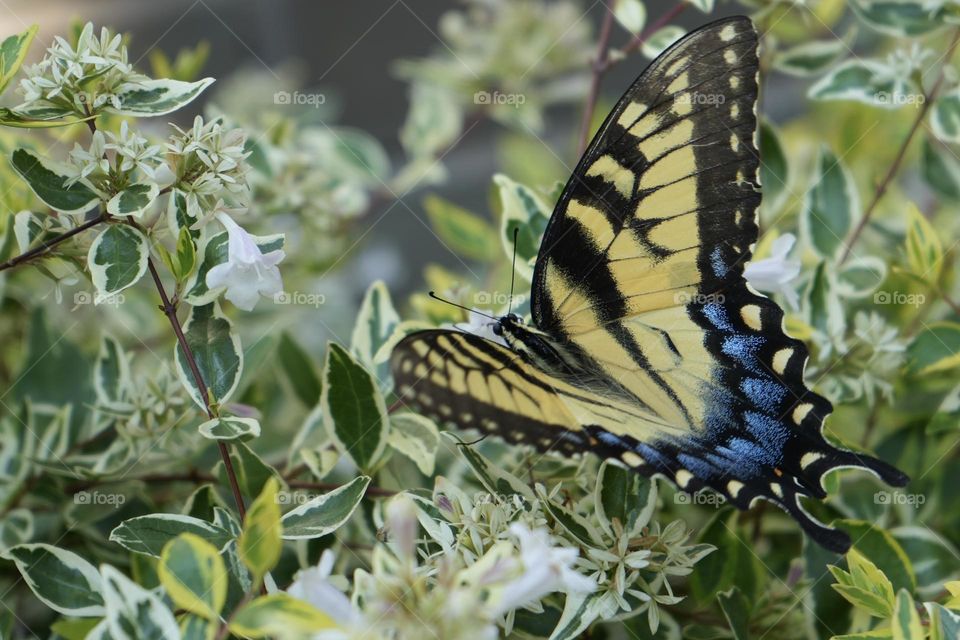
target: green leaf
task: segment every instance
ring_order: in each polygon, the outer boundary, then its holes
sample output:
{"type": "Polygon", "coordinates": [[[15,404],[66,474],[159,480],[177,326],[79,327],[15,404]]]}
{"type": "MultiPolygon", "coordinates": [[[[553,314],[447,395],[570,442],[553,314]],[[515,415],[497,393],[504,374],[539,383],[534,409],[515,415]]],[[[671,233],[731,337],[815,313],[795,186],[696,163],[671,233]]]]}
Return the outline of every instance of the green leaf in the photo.
{"type": "Polygon", "coordinates": [[[455,436],[448,433],[444,434],[457,442],[458,449],[481,483],[493,497],[500,499],[510,499],[514,496],[519,496],[526,504],[531,504],[535,498],[533,491],[529,485],[504,469],[484,457],[472,447],[463,443],[455,436]]]}
{"type": "Polygon", "coordinates": [[[596,547],[602,539],[601,535],[589,520],[577,513],[549,499],[545,493],[538,492],[543,506],[553,519],[568,533],[588,547],[596,547]]]}
{"type": "Polygon", "coordinates": [[[909,0],[854,0],[848,4],[860,19],[875,30],[897,37],[913,37],[921,35],[943,26],[944,9],[935,5],[927,5],[909,0]]]}
{"type": "Polygon", "coordinates": [[[507,256],[512,256],[514,244],[514,228],[519,229],[516,242],[516,272],[528,281],[533,281],[533,263],[537,258],[541,239],[551,215],[551,208],[544,202],[543,198],[532,189],[515,181],[503,174],[495,174],[492,180],[496,189],[500,216],[500,238],[503,250],[507,256]]]}
{"type": "Polygon", "coordinates": [[[322,389],[320,404],[325,427],[340,450],[348,455],[361,470],[370,470],[379,459],[386,444],[389,422],[385,402],[372,375],[358,363],[345,349],[334,343],[329,343],[323,374],[322,389]]]}
{"type": "Polygon", "coordinates": [[[931,224],[913,203],[909,203],[907,210],[906,252],[909,266],[912,272],[926,282],[937,283],[943,263],[944,249],[940,237],[931,224]]]}
{"type": "Polygon", "coordinates": [[[230,416],[219,416],[201,424],[198,428],[200,435],[208,439],[222,441],[230,441],[240,439],[244,440],[259,437],[261,432],[260,422],[253,418],[245,418],[230,416]]]}
{"type": "Polygon", "coordinates": [[[196,265],[196,246],[189,230],[181,227],[177,240],[176,248],[177,266],[176,276],[178,281],[182,281],[190,275],[196,265]]]}
{"type": "Polygon", "coordinates": [[[866,297],[873,293],[885,279],[887,275],[886,263],[881,259],[874,256],[860,256],[847,260],[836,274],[836,279],[834,283],[836,293],[840,296],[847,299],[858,299],[866,297]]]}
{"type": "MultiPolygon", "coordinates": [[[[62,638],[65,640],[85,640],[93,629],[100,623],[100,618],[78,618],[74,619],[60,619],[51,624],[50,630],[55,632],[58,638],[62,638]]],[[[4,635],[0,636],[6,638],[11,636],[4,635]]]]}
{"type": "Polygon", "coordinates": [[[333,532],[347,521],[360,503],[371,480],[369,476],[359,476],[350,482],[327,493],[316,497],[292,510],[282,517],[283,538],[289,540],[318,538],[333,532]]]}
{"type": "Polygon", "coordinates": [[[717,599],[730,628],[734,640],[749,640],[749,618],[751,606],[745,595],[738,588],[734,587],[724,593],[718,594],[717,599]]]}
{"type": "Polygon", "coordinates": [[[921,526],[903,526],[892,529],[891,534],[912,562],[912,568],[916,576],[918,596],[933,599],[943,592],[945,583],[955,579],[960,575],[960,567],[956,548],[945,538],[928,528],[921,526]]]}
{"type": "Polygon", "coordinates": [[[118,341],[108,334],[104,334],[101,338],[100,348],[94,369],[94,386],[97,396],[98,402],[107,407],[114,408],[129,408],[129,397],[132,383],[129,362],[129,358],[118,341]]]}
{"type": "Polygon", "coordinates": [[[836,38],[828,41],[809,41],[777,52],[773,60],[773,66],[778,70],[791,75],[802,77],[807,77],[821,73],[841,58],[849,49],[848,43],[843,39],[836,38]]]}
{"type": "Polygon", "coordinates": [[[491,261],[499,255],[497,234],[486,220],[436,195],[429,195],[423,200],[423,205],[434,231],[446,248],[455,254],[479,261],[491,261]]]}
{"type": "Polygon", "coordinates": [[[673,25],[669,25],[658,30],[648,37],[643,43],[641,49],[644,56],[651,59],[655,58],[668,48],[671,45],[686,34],[686,30],[681,27],[673,25]]]}
{"type": "Polygon", "coordinates": [[[759,146],[760,156],[763,160],[760,166],[760,179],[764,192],[764,202],[769,209],[773,211],[778,210],[788,192],[787,187],[789,183],[789,163],[777,130],[765,120],[760,122],[759,135],[759,146]]]}
{"type": "Polygon", "coordinates": [[[230,531],[206,521],[188,515],[160,513],[131,518],[125,521],[111,531],[109,539],[130,551],[156,557],[160,556],[165,545],[178,536],[187,533],[198,536],[221,550],[234,538],[230,531]]]}
{"type": "Polygon", "coordinates": [[[260,597],[241,608],[232,618],[229,625],[230,631],[242,637],[254,638],[303,636],[307,637],[320,631],[337,628],[332,619],[306,602],[283,593],[278,593],[260,597]]]}
{"type": "Polygon", "coordinates": [[[11,163],[15,171],[25,180],[37,197],[53,209],[66,214],[77,214],[86,212],[99,201],[99,196],[86,186],[79,182],[66,186],[67,177],[57,166],[41,158],[31,151],[22,148],[14,151],[11,157],[11,163]]]}
{"type": "Polygon", "coordinates": [[[646,21],[646,10],[644,4],[639,0],[615,0],[612,10],[616,18],[625,29],[633,34],[639,33],[643,28],[646,21]]]}
{"type": "Polygon", "coordinates": [[[895,601],[894,589],[890,581],[882,571],[855,548],[847,553],[848,572],[834,566],[828,567],[837,582],[831,586],[840,595],[859,609],[875,617],[886,618],[892,615],[895,601]]]}
{"type": "Polygon", "coordinates": [[[960,143],[960,88],[957,88],[938,97],[932,107],[930,115],[930,123],[931,129],[935,136],[944,142],[955,143],[960,143]]]}
{"type": "Polygon", "coordinates": [[[598,616],[596,606],[599,602],[602,593],[577,593],[568,594],[565,599],[563,613],[555,628],[550,636],[549,640],[575,640],[582,637],[583,632],[595,621],[598,616]]]}
{"type": "Polygon", "coordinates": [[[840,64],[811,86],[807,94],[810,99],[823,101],[832,100],[855,101],[875,107],[891,110],[921,104],[924,99],[923,95],[903,79],[892,77],[887,64],[879,60],[855,58],[840,64]]]}
{"type": "Polygon", "coordinates": [[[931,140],[925,139],[922,146],[920,163],[921,173],[924,179],[936,193],[940,197],[953,201],[960,200],[960,163],[949,148],[939,144],[935,145],[931,140]]]}
{"type": "Polygon", "coordinates": [[[846,519],[848,520],[837,520],[834,524],[848,533],[853,541],[853,548],[874,563],[889,579],[894,589],[900,589],[904,588],[913,591],[916,587],[916,578],[913,571],[910,560],[902,548],[888,531],[879,528],[868,522],[846,519]]]}
{"type": "Polygon", "coordinates": [[[309,357],[289,333],[285,331],[280,336],[277,355],[280,365],[292,387],[296,396],[308,407],[314,407],[320,399],[321,389],[321,382],[313,364],[309,357]]]}
{"type": "Polygon", "coordinates": [[[914,338],[907,350],[909,372],[918,375],[926,375],[953,369],[960,364],[960,324],[952,322],[934,322],[926,325],[914,338]]]}
{"type": "Polygon", "coordinates": [[[214,82],[214,78],[206,78],[195,82],[187,82],[164,79],[150,79],[122,86],[117,93],[120,104],[119,110],[107,102],[106,110],[122,115],[146,117],[165,115],[186,106],[210,85],[214,82]]]}
{"type": "Polygon", "coordinates": [[[925,604],[930,620],[930,635],[929,640],[951,640],[956,638],[960,638],[960,615],[937,603],[929,602],[925,604]]]}
{"type": "Polygon", "coordinates": [[[97,116],[91,116],[79,119],[75,118],[65,119],[73,113],[69,110],[55,111],[45,114],[36,114],[44,117],[34,117],[32,114],[7,108],[0,108],[0,126],[29,129],[34,129],[64,127],[82,123],[97,116]]]}
{"type": "Polygon", "coordinates": [[[897,593],[896,606],[892,623],[892,636],[894,640],[925,640],[926,637],[913,599],[907,589],[902,589],[897,593]]]}
{"type": "Polygon", "coordinates": [[[435,164],[432,157],[457,140],[463,126],[463,110],[456,95],[447,89],[434,83],[414,82],[411,87],[410,106],[406,119],[400,133],[400,140],[403,147],[414,158],[426,158],[425,170],[416,175],[409,176],[398,185],[401,191],[406,191],[425,179],[432,177],[427,174],[435,164]]]}
{"type": "Polygon", "coordinates": [[[260,581],[266,573],[274,567],[279,559],[282,548],[281,528],[281,516],[278,498],[279,485],[276,479],[272,477],[267,480],[262,491],[247,511],[243,526],[243,531],[238,541],[238,549],[241,559],[253,574],[255,583],[260,581]]]}
{"type": "MultiPolygon", "coordinates": [[[[228,399],[238,384],[243,364],[243,354],[239,338],[232,325],[215,302],[201,306],[193,306],[183,327],[186,340],[207,389],[212,393],[214,401],[222,404],[228,399]]],[[[181,381],[194,401],[202,408],[206,407],[206,398],[202,397],[194,375],[183,351],[178,343],[175,355],[177,367],[181,381]]]]}
{"type": "Polygon", "coordinates": [[[138,182],[130,185],[115,194],[107,203],[107,212],[115,216],[130,216],[139,217],[156,199],[159,193],[159,186],[152,182],[138,182]]]}
{"type": "Polygon", "coordinates": [[[696,564],[690,578],[691,587],[697,601],[703,603],[709,602],[718,593],[730,588],[735,574],[739,556],[745,549],[732,530],[736,515],[728,509],[723,509],[712,518],[701,532],[698,541],[703,544],[708,544],[718,549],[696,564]]]}
{"type": "Polygon", "coordinates": [[[106,607],[106,627],[109,635],[100,634],[101,638],[125,639],[130,638],[158,640],[179,638],[179,629],[173,614],[158,596],[135,583],[110,565],[101,565],[101,577],[103,585],[103,595],[106,607]]]}
{"type": "Polygon", "coordinates": [[[23,544],[11,548],[1,553],[3,557],[14,562],[27,585],[41,602],[62,615],[83,617],[102,616],[105,612],[101,578],[95,567],[73,552],[46,544],[23,544]]]}
{"type": "Polygon", "coordinates": [[[801,220],[801,228],[812,248],[821,256],[828,259],[837,257],[844,245],[844,241],[860,211],[859,196],[852,178],[844,165],[828,148],[822,148],[818,158],[813,184],[806,195],[801,220]]]}
{"type": "MultiPolygon", "coordinates": [[[[242,441],[234,441],[230,448],[230,458],[243,495],[256,495],[260,493],[270,478],[280,479],[278,472],[272,467],[266,463],[242,441]]],[[[217,471],[221,484],[225,486],[228,480],[225,474],[222,463],[218,463],[217,471]]]]}
{"type": "Polygon", "coordinates": [[[401,413],[390,416],[390,427],[388,435],[388,444],[414,462],[422,474],[428,476],[433,476],[436,455],[439,444],[439,431],[435,423],[427,417],[413,413],[401,413]]]}
{"type": "Polygon", "coordinates": [[[168,543],[163,550],[158,568],[158,573],[161,583],[177,607],[211,620],[217,620],[226,600],[228,580],[226,568],[217,548],[199,536],[185,532],[168,543]]]}
{"type": "Polygon", "coordinates": [[[378,280],[370,285],[366,292],[355,322],[351,338],[351,353],[363,364],[374,371],[380,381],[389,379],[389,366],[385,363],[376,364],[374,359],[377,353],[389,339],[400,323],[400,318],[395,309],[388,290],[382,281],[378,280]]]}
{"type": "Polygon", "coordinates": [[[619,520],[625,531],[639,534],[640,530],[648,524],[656,504],[657,491],[654,481],[609,460],[605,460],[600,467],[595,492],[595,507],[598,520],[609,536],[613,534],[613,530],[608,524],[615,518],[619,520]]]}
{"type": "Polygon", "coordinates": [[[0,94],[4,91],[19,70],[36,33],[39,25],[33,24],[21,33],[9,36],[0,43],[0,94]]]}
{"type": "Polygon", "coordinates": [[[101,232],[91,245],[88,253],[87,262],[93,282],[100,296],[109,297],[135,284],[146,272],[149,255],[149,241],[139,230],[127,225],[111,224],[101,232]]]}

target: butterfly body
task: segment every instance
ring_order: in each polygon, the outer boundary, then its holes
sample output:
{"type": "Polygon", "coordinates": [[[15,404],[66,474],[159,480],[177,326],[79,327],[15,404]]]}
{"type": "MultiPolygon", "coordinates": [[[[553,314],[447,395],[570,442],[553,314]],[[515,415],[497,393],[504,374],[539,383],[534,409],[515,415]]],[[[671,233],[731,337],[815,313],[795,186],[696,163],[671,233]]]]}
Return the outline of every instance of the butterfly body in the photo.
{"type": "Polygon", "coordinates": [[[497,434],[506,440],[570,454],[586,451],[617,459],[641,473],[666,477],[686,492],[710,488],[741,509],[763,498],[783,508],[820,544],[840,552],[851,544],[846,534],[814,520],[801,506],[800,497],[824,498],[823,475],[839,467],[856,467],[871,471],[890,484],[904,485],[907,476],[877,459],[833,446],[820,433],[831,405],[805,385],[806,345],[783,332],[783,310],[747,284],[742,273],[757,237],[756,212],[761,197],[757,143],[757,36],[748,18],[731,18],[706,26],[675,43],[649,66],[613,109],[575,169],[546,228],[533,275],[530,325],[509,313],[492,327],[503,344],[467,333],[442,330],[418,332],[398,343],[391,360],[400,397],[444,421],[497,434]]]}

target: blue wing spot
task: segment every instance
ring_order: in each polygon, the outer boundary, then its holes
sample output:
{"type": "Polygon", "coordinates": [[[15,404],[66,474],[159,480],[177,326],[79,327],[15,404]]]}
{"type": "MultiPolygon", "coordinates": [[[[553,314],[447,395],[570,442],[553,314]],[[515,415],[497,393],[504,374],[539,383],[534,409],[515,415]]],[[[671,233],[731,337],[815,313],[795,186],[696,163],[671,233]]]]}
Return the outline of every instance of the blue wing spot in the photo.
{"type": "Polygon", "coordinates": [[[625,449],[629,448],[625,442],[618,436],[609,432],[601,430],[597,430],[595,434],[597,438],[607,445],[619,449],[625,449]]]}
{"type": "Polygon", "coordinates": [[[719,279],[723,279],[728,271],[728,267],[722,253],[722,246],[716,246],[711,254],[711,266],[715,276],[719,279]]]}
{"type": "Polygon", "coordinates": [[[784,398],[787,392],[786,388],[772,379],[746,378],[741,381],[740,388],[750,401],[751,401],[759,408],[770,413],[774,413],[784,398]]]}
{"type": "Polygon", "coordinates": [[[724,338],[721,348],[722,352],[753,372],[758,373],[762,371],[761,364],[756,352],[758,352],[765,342],[765,340],[762,336],[754,335],[735,335],[724,338]]]}
{"type": "Polygon", "coordinates": [[[783,454],[783,449],[790,437],[790,431],[782,422],[767,415],[747,410],[744,415],[748,429],[760,445],[770,456],[770,465],[779,464],[783,454]]]}
{"type": "Polygon", "coordinates": [[[754,442],[740,438],[731,438],[729,442],[729,447],[734,455],[734,463],[737,467],[741,465],[771,467],[776,466],[779,462],[781,456],[774,453],[766,447],[754,442]]]}
{"type": "Polygon", "coordinates": [[[733,328],[727,316],[726,311],[720,303],[716,302],[709,302],[704,305],[702,310],[704,314],[714,327],[721,331],[732,332],[733,328]]]}

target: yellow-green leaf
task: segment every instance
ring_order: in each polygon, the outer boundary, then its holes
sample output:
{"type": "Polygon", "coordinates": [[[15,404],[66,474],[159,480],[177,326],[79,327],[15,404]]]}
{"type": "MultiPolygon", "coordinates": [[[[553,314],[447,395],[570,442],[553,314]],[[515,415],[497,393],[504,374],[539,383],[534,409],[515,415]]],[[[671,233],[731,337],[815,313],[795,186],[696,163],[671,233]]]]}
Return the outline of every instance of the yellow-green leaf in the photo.
{"type": "Polygon", "coordinates": [[[499,256],[499,244],[497,234],[489,222],[467,210],[435,195],[425,197],[423,205],[434,231],[449,250],[460,256],[477,260],[488,261],[499,256]]]}
{"type": "Polygon", "coordinates": [[[940,239],[933,227],[914,204],[910,203],[907,210],[908,224],[906,239],[906,251],[908,264],[912,272],[928,282],[936,282],[939,276],[943,260],[943,247],[940,239]]]}
{"type": "Polygon", "coordinates": [[[257,598],[242,608],[233,618],[229,626],[231,632],[240,636],[251,638],[264,638],[269,636],[288,637],[298,634],[307,635],[337,627],[332,619],[306,602],[283,593],[278,593],[257,598]]]}
{"type": "Polygon", "coordinates": [[[924,640],[925,636],[913,598],[907,590],[902,589],[897,593],[896,607],[892,624],[892,634],[893,640],[924,640]]]}
{"type": "Polygon", "coordinates": [[[168,543],[163,550],[158,567],[158,575],[162,584],[171,598],[178,607],[208,619],[216,619],[224,606],[227,594],[228,578],[225,566],[216,547],[197,535],[189,533],[184,533],[168,543]]]}
{"type": "Polygon", "coordinates": [[[261,493],[247,511],[242,532],[238,542],[238,549],[242,560],[258,581],[278,562],[282,548],[282,529],[280,521],[281,515],[278,499],[279,486],[277,480],[272,477],[267,480],[261,493]]]}

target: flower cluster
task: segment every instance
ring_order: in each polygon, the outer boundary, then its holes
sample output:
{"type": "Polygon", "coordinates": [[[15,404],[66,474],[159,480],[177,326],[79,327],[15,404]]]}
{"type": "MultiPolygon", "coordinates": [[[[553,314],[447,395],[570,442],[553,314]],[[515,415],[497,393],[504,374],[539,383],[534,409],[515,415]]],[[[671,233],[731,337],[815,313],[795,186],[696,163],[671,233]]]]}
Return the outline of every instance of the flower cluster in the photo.
{"type": "Polygon", "coordinates": [[[170,169],[175,178],[176,189],[186,196],[186,213],[192,218],[205,222],[205,218],[223,206],[221,202],[225,199],[235,204],[247,204],[249,197],[249,188],[247,182],[248,166],[245,160],[250,153],[245,149],[246,135],[242,129],[226,127],[221,119],[214,119],[207,122],[198,115],[189,129],[184,130],[174,126],[177,132],[166,145],[170,169]]]}
{"type": "Polygon", "coordinates": [[[90,143],[86,148],[76,142],[69,154],[69,160],[64,167],[67,178],[65,184],[69,186],[81,182],[102,193],[109,193],[129,180],[136,171],[148,179],[157,182],[169,181],[169,175],[162,157],[162,147],[158,144],[154,144],[125,121],[121,123],[119,133],[98,130],[93,133],[90,143]]]}
{"type": "Polygon", "coordinates": [[[34,110],[48,108],[83,114],[94,113],[105,107],[121,108],[119,93],[148,78],[135,71],[129,62],[127,49],[120,34],[113,34],[106,28],[101,29],[99,38],[94,34],[94,24],[87,22],[74,45],[58,35],[42,61],[24,68],[26,77],[20,82],[19,88],[24,100],[20,110],[34,110]]]}

